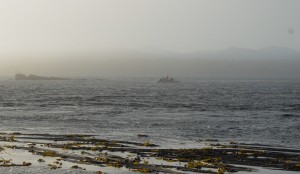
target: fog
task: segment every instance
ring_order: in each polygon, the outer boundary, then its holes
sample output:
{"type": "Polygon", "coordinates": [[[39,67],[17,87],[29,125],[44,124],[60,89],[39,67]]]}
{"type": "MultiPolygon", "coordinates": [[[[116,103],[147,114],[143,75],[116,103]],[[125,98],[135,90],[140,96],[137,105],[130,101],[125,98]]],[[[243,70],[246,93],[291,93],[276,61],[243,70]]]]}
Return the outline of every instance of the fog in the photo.
{"type": "Polygon", "coordinates": [[[42,59],[30,57],[25,59],[19,58],[18,61],[11,60],[6,67],[1,68],[0,73],[10,72],[10,75],[14,75],[14,73],[20,73],[35,74],[49,76],[57,76],[77,78],[81,78],[92,77],[96,78],[101,77],[158,77],[166,75],[177,77],[190,77],[226,79],[293,79],[299,79],[300,51],[286,48],[276,47],[267,47],[269,48],[250,50],[251,49],[232,48],[216,51],[212,51],[181,53],[148,51],[134,51],[106,52],[102,54],[70,55],[63,58],[54,56],[50,58],[44,57],[42,59]]]}
{"type": "Polygon", "coordinates": [[[158,76],[168,75],[185,77],[230,78],[297,78],[299,73],[298,67],[299,63],[300,37],[300,1],[296,0],[229,0],[153,0],[149,1],[143,0],[63,0],[29,0],[25,1],[17,0],[3,1],[0,4],[0,76],[12,76],[16,73],[35,74],[53,76],[85,77],[90,76],[98,77],[107,76],[158,76]]]}

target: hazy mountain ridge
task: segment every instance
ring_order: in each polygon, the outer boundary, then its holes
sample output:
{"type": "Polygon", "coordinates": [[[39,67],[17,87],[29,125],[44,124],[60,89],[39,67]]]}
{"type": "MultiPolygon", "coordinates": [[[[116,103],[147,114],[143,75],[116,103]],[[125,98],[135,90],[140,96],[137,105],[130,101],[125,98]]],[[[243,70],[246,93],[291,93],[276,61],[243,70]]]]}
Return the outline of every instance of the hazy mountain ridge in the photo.
{"type": "Polygon", "coordinates": [[[110,56],[122,58],[120,57],[143,58],[179,58],[177,59],[185,58],[192,59],[190,58],[197,59],[210,59],[216,60],[214,59],[229,60],[245,60],[249,59],[254,60],[259,60],[264,59],[271,60],[287,58],[290,59],[300,59],[300,50],[290,49],[290,48],[274,46],[264,48],[260,49],[250,49],[235,47],[231,47],[226,49],[220,50],[195,51],[189,52],[179,53],[168,51],[159,50],[145,51],[123,50],[119,52],[110,52],[110,56]]]}
{"type": "Polygon", "coordinates": [[[299,79],[300,69],[299,70],[300,60],[300,51],[281,47],[270,47],[256,50],[254,49],[230,48],[224,50],[212,51],[191,52],[187,53],[177,53],[159,50],[151,51],[140,51],[128,50],[104,52],[100,54],[81,55],[60,57],[55,57],[51,59],[42,58],[22,59],[17,63],[10,65],[15,68],[11,74],[18,72],[44,75],[47,76],[62,76],[66,77],[83,76],[153,76],[158,77],[166,75],[177,77],[194,77],[217,78],[286,78],[299,79]]]}
{"type": "Polygon", "coordinates": [[[230,59],[234,60],[239,59],[237,60],[244,59],[278,59],[287,58],[300,59],[300,51],[298,50],[288,48],[284,47],[271,46],[266,48],[258,49],[250,49],[235,47],[231,47],[226,49],[220,50],[197,51],[178,54],[178,56],[185,56],[190,58],[221,59],[230,59]]]}

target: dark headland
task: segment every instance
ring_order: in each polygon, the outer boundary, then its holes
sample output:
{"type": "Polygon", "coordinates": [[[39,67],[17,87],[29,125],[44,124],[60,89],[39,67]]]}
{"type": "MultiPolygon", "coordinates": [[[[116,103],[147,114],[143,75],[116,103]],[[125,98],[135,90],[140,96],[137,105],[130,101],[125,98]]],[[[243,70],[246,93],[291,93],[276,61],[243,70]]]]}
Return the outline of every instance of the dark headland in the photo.
{"type": "Polygon", "coordinates": [[[39,76],[35,75],[30,75],[26,76],[25,74],[16,74],[15,76],[15,80],[69,80],[68,78],[52,77],[39,76]]]}

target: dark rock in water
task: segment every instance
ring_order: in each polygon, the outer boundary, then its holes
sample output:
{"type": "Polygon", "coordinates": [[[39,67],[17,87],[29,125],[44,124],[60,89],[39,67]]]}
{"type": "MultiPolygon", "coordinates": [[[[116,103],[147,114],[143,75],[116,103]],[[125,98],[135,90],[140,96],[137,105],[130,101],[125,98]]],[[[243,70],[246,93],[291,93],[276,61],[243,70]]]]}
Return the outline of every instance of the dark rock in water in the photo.
{"type": "Polygon", "coordinates": [[[207,139],[204,141],[213,142],[218,142],[218,140],[216,139],[207,139]]]}
{"type": "Polygon", "coordinates": [[[149,135],[143,134],[139,134],[136,136],[141,137],[149,137],[149,135]]]}
{"type": "Polygon", "coordinates": [[[16,74],[15,76],[15,80],[70,80],[67,78],[51,77],[47,77],[34,75],[29,75],[27,76],[23,74],[16,74]]]}
{"type": "Polygon", "coordinates": [[[287,118],[294,117],[298,117],[298,115],[290,114],[284,114],[281,116],[287,118]]]}

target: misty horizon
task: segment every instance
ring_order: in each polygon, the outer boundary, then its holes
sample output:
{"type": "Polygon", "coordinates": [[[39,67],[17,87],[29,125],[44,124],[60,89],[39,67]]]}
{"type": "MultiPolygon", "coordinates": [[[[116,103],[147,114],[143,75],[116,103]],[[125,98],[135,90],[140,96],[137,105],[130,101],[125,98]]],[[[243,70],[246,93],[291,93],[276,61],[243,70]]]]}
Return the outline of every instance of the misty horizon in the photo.
{"type": "Polygon", "coordinates": [[[38,57],[19,58],[11,59],[11,64],[0,70],[6,76],[12,76],[16,73],[31,74],[47,76],[72,77],[160,77],[166,75],[178,77],[188,77],[226,79],[298,79],[300,72],[298,65],[300,62],[300,51],[288,48],[272,46],[260,49],[247,49],[234,47],[222,50],[208,51],[199,51],[180,53],[159,50],[157,51],[127,50],[104,52],[95,54],[60,56],[54,56],[47,59],[38,57]],[[35,64],[34,68],[30,65],[35,64]]]}
{"type": "Polygon", "coordinates": [[[21,0],[0,1],[0,19],[1,23],[0,34],[0,76],[12,76],[16,73],[33,74],[48,76],[76,76],[80,77],[91,76],[153,76],[158,77],[166,75],[178,77],[233,78],[298,78],[299,71],[296,65],[299,64],[300,36],[300,14],[299,10],[300,2],[296,0],[283,1],[279,0],[267,0],[263,2],[256,0],[209,1],[205,0],[154,0],[150,1],[136,0],[85,1],[81,0],[66,1],[52,0],[41,1],[35,0],[22,1],[21,0]]]}

